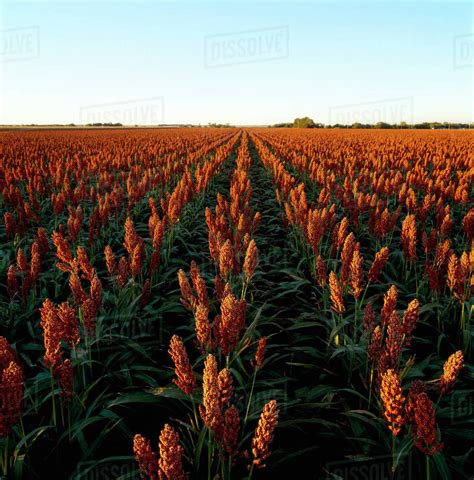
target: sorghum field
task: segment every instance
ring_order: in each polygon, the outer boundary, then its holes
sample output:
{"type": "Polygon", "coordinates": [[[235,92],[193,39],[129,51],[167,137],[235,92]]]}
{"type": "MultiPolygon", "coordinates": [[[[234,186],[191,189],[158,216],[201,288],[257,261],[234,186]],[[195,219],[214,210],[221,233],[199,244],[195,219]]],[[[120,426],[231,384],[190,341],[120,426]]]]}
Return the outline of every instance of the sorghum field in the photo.
{"type": "Polygon", "coordinates": [[[473,133],[460,131],[185,128],[181,129],[108,129],[12,131],[0,133],[0,467],[6,479],[63,479],[140,478],[165,480],[266,478],[343,479],[461,479],[474,475],[474,369],[472,364],[474,283],[473,133]]]}

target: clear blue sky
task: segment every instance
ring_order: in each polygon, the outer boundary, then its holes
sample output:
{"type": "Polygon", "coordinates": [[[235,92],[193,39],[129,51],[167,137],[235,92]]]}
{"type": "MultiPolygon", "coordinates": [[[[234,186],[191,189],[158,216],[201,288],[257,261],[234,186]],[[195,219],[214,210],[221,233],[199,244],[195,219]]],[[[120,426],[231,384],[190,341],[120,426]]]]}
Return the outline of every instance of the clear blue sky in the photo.
{"type": "Polygon", "coordinates": [[[473,2],[407,1],[390,2],[324,1],[284,2],[267,0],[263,2],[137,1],[73,1],[55,2],[32,0],[24,2],[0,0],[1,37],[0,64],[0,123],[79,123],[86,118],[103,118],[104,113],[121,118],[130,114],[141,124],[151,118],[170,123],[188,123],[229,122],[235,124],[263,124],[287,121],[306,115],[325,123],[335,119],[402,120],[473,121],[473,2]]]}

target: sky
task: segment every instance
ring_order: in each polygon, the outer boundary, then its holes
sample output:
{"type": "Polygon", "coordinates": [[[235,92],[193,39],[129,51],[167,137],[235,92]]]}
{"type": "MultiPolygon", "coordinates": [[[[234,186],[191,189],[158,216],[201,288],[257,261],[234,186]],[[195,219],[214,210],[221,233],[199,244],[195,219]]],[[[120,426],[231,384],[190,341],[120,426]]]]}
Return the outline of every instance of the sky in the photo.
{"type": "Polygon", "coordinates": [[[321,123],[354,123],[444,121],[474,122],[474,69],[473,2],[412,1],[271,1],[203,1],[156,0],[80,1],[0,0],[0,124],[88,123],[110,121],[128,124],[187,123],[199,124],[226,123],[238,125],[258,125],[292,121],[296,117],[308,116],[321,123]]]}

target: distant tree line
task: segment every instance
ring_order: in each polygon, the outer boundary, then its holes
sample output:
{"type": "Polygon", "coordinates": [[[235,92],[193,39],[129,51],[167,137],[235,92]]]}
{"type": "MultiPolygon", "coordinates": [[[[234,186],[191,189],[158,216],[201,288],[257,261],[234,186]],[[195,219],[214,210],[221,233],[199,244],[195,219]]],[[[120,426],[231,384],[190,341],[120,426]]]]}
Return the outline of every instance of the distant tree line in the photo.
{"type": "MultiPolygon", "coordinates": [[[[364,124],[356,122],[350,125],[340,124],[326,125],[322,123],[317,123],[312,119],[308,117],[297,118],[292,122],[284,122],[271,125],[272,128],[317,128],[370,129],[474,129],[474,123],[448,122],[426,122],[411,124],[405,122],[401,122],[397,124],[391,124],[384,122],[379,122],[375,124],[364,124]]],[[[228,123],[208,123],[207,125],[179,124],[165,124],[155,125],[162,127],[193,127],[197,126],[201,127],[224,128],[235,127],[228,123]]],[[[46,125],[28,124],[19,125],[17,126],[30,127],[77,127],[81,129],[82,125],[71,124],[50,124],[46,125]]],[[[122,127],[123,123],[105,123],[97,122],[85,124],[88,127],[122,127]]],[[[135,127],[140,127],[140,125],[135,125],[135,127]]]]}
{"type": "Polygon", "coordinates": [[[225,128],[234,127],[228,123],[223,124],[221,123],[208,123],[208,127],[215,128],[225,128]]]}
{"type": "Polygon", "coordinates": [[[103,122],[105,123],[99,122],[95,122],[97,123],[89,123],[85,125],[91,127],[112,127],[123,126],[123,124],[119,122],[115,123],[109,122],[103,122]]]}
{"type": "Polygon", "coordinates": [[[314,120],[308,117],[304,117],[302,118],[297,118],[291,123],[279,123],[272,126],[274,128],[346,128],[369,129],[373,128],[380,129],[470,129],[474,128],[474,123],[467,123],[435,122],[426,122],[411,124],[405,122],[401,122],[397,124],[391,124],[384,122],[379,122],[375,124],[364,124],[357,122],[350,125],[341,124],[327,125],[320,123],[315,123],[314,120]]]}
{"type": "Polygon", "coordinates": [[[291,123],[281,123],[273,125],[273,127],[280,128],[324,128],[324,125],[320,123],[315,123],[314,120],[308,117],[303,117],[301,118],[297,118],[291,123]]]}

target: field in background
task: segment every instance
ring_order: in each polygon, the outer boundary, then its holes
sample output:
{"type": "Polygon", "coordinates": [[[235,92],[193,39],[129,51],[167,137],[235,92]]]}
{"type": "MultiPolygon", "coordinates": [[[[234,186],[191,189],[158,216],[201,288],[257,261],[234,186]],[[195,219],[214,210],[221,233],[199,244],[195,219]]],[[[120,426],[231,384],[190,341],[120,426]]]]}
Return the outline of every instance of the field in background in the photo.
{"type": "Polygon", "coordinates": [[[10,478],[139,478],[141,471],[144,478],[280,478],[302,472],[300,479],[468,478],[474,474],[474,369],[472,363],[473,272],[474,268],[473,133],[466,131],[172,128],[168,129],[60,130],[16,131],[0,133],[0,453],[2,473],[10,478]]]}

